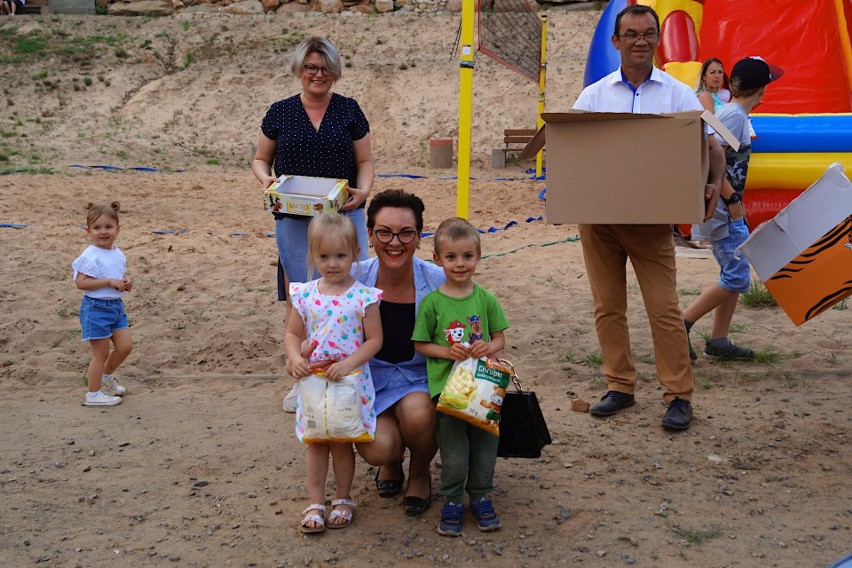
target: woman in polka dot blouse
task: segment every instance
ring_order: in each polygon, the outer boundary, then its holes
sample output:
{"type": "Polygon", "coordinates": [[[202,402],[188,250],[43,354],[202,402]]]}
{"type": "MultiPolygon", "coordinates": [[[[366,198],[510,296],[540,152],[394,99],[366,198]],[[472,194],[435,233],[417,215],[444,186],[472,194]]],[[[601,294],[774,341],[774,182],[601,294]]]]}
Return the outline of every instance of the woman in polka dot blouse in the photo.
{"type": "MultiPolygon", "coordinates": [[[[350,199],[341,209],[357,227],[360,252],[359,261],[367,258],[368,243],[364,206],[373,184],[375,175],[368,122],[356,100],[331,92],[332,87],[342,74],[340,55],[334,44],[325,37],[308,37],[295,48],[291,64],[292,73],[301,81],[302,92],[272,104],[263,120],[252,171],[265,189],[284,174],[349,180],[350,199]]],[[[310,217],[275,213],[277,247],[285,281],[279,281],[279,299],[285,299],[283,293],[291,282],[306,282],[313,278],[306,273],[307,231],[310,217]]]]}

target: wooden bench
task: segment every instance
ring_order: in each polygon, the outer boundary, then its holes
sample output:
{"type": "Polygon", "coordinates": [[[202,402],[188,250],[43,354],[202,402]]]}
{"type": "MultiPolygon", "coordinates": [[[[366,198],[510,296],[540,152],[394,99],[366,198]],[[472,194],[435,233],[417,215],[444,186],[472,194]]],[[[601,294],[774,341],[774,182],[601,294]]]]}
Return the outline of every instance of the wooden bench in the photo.
{"type": "Polygon", "coordinates": [[[23,7],[18,6],[16,14],[30,14],[49,15],[49,4],[48,0],[27,0],[23,7]]]}
{"type": "Polygon", "coordinates": [[[532,139],[537,131],[534,129],[504,129],[503,148],[492,149],[492,168],[499,169],[505,168],[506,158],[509,152],[521,152],[524,148],[532,139]]]}

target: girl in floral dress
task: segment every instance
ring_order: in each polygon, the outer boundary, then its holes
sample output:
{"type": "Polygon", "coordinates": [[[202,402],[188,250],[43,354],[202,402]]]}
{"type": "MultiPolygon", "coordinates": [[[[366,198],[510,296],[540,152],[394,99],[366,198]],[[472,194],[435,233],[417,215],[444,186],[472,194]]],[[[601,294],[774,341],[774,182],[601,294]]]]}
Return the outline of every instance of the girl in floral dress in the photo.
{"type": "MultiPolygon", "coordinates": [[[[326,381],[338,381],[352,375],[356,376],[363,428],[373,435],[375,431],[374,392],[368,362],[382,347],[382,331],[378,305],[382,290],[368,287],[358,282],[349,272],[359,253],[356,229],[346,216],[336,213],[324,213],[311,220],[308,230],[308,274],[319,272],[322,278],[305,283],[291,283],[289,297],[294,310],[287,323],[285,339],[288,372],[298,380],[321,371],[326,381]]],[[[344,528],[352,523],[355,505],[349,494],[354,475],[355,459],[352,442],[308,441],[305,435],[308,425],[303,417],[301,394],[297,406],[296,433],[300,440],[307,442],[307,463],[308,485],[311,503],[303,512],[301,530],[306,533],[324,532],[327,523],[329,528],[344,528]],[[325,519],[325,490],[329,454],[332,459],[336,490],[329,516],[325,519]]]]}

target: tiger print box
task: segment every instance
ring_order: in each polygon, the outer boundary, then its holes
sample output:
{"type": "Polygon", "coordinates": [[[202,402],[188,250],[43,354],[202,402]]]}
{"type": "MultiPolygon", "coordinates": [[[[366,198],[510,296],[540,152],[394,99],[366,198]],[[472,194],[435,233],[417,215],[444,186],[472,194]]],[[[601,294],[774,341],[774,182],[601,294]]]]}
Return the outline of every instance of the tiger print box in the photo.
{"type": "Polygon", "coordinates": [[[833,163],[819,179],[771,220],[758,227],[739,249],[748,259],[764,284],[795,325],[800,325],[852,295],[852,185],[840,163],[833,163]]]}

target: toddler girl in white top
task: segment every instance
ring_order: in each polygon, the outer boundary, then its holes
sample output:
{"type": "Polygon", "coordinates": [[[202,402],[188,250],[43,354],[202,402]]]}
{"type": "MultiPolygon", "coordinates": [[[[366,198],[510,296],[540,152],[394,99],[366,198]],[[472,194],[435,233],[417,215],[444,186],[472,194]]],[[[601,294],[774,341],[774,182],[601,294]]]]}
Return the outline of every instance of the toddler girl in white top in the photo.
{"type": "Polygon", "coordinates": [[[112,374],[132,351],[132,342],[122,298],[132,287],[131,279],[126,274],[126,257],[114,244],[120,228],[118,218],[119,202],[108,204],[95,205],[91,203],[87,206],[87,232],[92,244],[71,264],[74,270],[73,279],[78,289],[85,290],[79,313],[82,331],[82,340],[90,343],[93,356],[88,368],[88,390],[84,405],[91,407],[114,406],[122,402],[121,396],[128,391],[118,383],[112,374]],[[115,348],[110,352],[110,339],[115,348]]]}
{"type": "MultiPolygon", "coordinates": [[[[286,324],[285,346],[288,358],[287,367],[289,373],[299,380],[323,368],[326,381],[338,381],[356,371],[361,395],[362,418],[366,426],[375,432],[375,415],[372,410],[374,393],[368,362],[379,350],[383,340],[378,304],[382,291],[358,283],[349,272],[359,253],[356,229],[348,217],[337,213],[325,213],[313,218],[308,227],[308,274],[321,273],[320,279],[305,283],[291,283],[289,298],[293,308],[286,324]],[[309,346],[310,354],[302,353],[302,345],[309,346]]],[[[330,453],[336,484],[336,492],[328,522],[329,528],[343,528],[351,525],[355,504],[349,495],[354,475],[355,460],[352,442],[312,442],[307,445],[307,474],[311,504],[305,510],[300,529],[306,533],[318,533],[325,529],[325,486],[330,453]]],[[[305,424],[301,423],[297,405],[296,432],[300,439],[304,438],[305,424]]]]}

